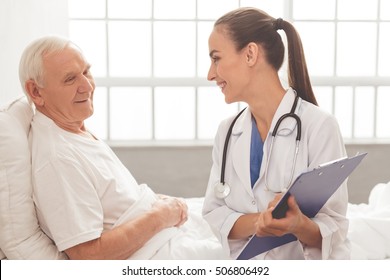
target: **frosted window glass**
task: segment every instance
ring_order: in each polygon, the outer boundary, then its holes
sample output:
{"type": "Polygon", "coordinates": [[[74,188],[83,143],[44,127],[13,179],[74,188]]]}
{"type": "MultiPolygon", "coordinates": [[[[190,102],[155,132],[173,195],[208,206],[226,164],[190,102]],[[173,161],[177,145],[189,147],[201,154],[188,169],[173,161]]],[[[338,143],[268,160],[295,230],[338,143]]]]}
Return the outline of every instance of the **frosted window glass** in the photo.
{"type": "Polygon", "coordinates": [[[70,18],[104,18],[106,14],[106,1],[104,0],[68,0],[68,13],[70,18]]]}
{"type": "Polygon", "coordinates": [[[158,77],[195,77],[196,41],[196,33],[195,22],[154,22],[154,75],[158,77]]]}
{"type": "Polygon", "coordinates": [[[195,0],[154,0],[154,17],[158,19],[194,19],[196,15],[196,4],[195,0]]]}
{"type": "Polygon", "coordinates": [[[343,137],[350,138],[352,137],[352,129],[353,107],[353,91],[351,87],[336,87],[335,94],[335,117],[337,118],[340,128],[343,137]]]}
{"type": "Polygon", "coordinates": [[[390,127],[389,123],[390,117],[390,112],[389,108],[390,100],[390,87],[379,87],[378,89],[377,106],[377,126],[376,128],[377,132],[377,136],[383,138],[390,138],[390,127]]]}
{"type": "Polygon", "coordinates": [[[375,75],[376,63],[376,23],[338,23],[337,48],[337,74],[341,76],[371,76],[375,75]]]}
{"type": "Polygon", "coordinates": [[[106,54],[106,26],[104,21],[70,21],[69,28],[69,36],[72,41],[81,48],[86,58],[92,66],[91,69],[92,74],[96,77],[106,76],[107,71],[106,54]],[[90,36],[86,36],[87,33],[90,36]]]}
{"type": "Polygon", "coordinates": [[[238,110],[238,107],[236,103],[230,104],[225,104],[224,96],[221,91],[218,87],[198,87],[198,135],[199,139],[213,139],[215,136],[219,125],[221,121],[228,117],[236,114],[238,110]]]}
{"type": "Polygon", "coordinates": [[[355,110],[354,137],[364,138],[373,137],[374,135],[374,109],[375,104],[374,93],[374,87],[357,87],[355,90],[355,110]]]}
{"type": "Polygon", "coordinates": [[[230,11],[239,7],[239,1],[237,0],[198,0],[198,6],[197,4],[198,12],[198,18],[201,19],[212,19],[214,20],[220,17],[224,14],[230,11]]]}
{"type": "Polygon", "coordinates": [[[108,136],[107,131],[108,133],[107,125],[108,123],[107,118],[108,114],[107,109],[108,109],[107,104],[107,88],[103,87],[96,87],[94,94],[93,100],[94,112],[92,116],[85,121],[85,124],[88,130],[92,132],[95,136],[101,139],[107,139],[108,136]]]}
{"type": "MultiPolygon", "coordinates": [[[[390,137],[389,112],[386,105],[390,103],[390,87],[379,87],[377,94],[374,87],[359,87],[341,86],[342,79],[337,82],[338,87],[334,88],[330,80],[332,76],[363,78],[379,76],[386,78],[390,76],[390,21],[390,0],[201,0],[69,0],[69,38],[80,46],[92,66],[91,70],[93,75],[102,83],[96,90],[94,102],[95,110],[94,115],[85,121],[87,125],[99,138],[116,140],[149,139],[212,139],[220,122],[227,117],[236,114],[239,107],[244,108],[246,104],[226,104],[220,90],[211,82],[199,87],[197,92],[187,84],[193,80],[195,87],[198,82],[196,77],[206,80],[210,64],[208,41],[215,20],[233,9],[250,6],[259,8],[276,18],[291,15],[302,39],[310,76],[324,77],[314,89],[320,107],[327,112],[334,113],[338,120],[344,137],[390,137]],[[153,91],[147,78],[145,87],[118,87],[117,81],[122,85],[132,82],[122,78],[132,77],[155,78],[151,82],[159,86],[153,91]],[[186,85],[179,87],[169,87],[170,79],[183,78],[186,85]],[[180,119],[174,112],[181,112],[180,119]]],[[[286,62],[279,71],[283,85],[287,88],[286,62]]],[[[285,41],[285,34],[281,31],[282,37],[285,41]]]]}
{"type": "MultiPolygon", "coordinates": [[[[378,11],[377,9],[378,1],[376,0],[338,0],[338,18],[345,20],[353,20],[376,19],[378,11]]],[[[315,2],[317,1],[312,1],[315,2]]]]}
{"type": "Polygon", "coordinates": [[[198,61],[198,75],[199,77],[203,77],[206,79],[209,69],[211,61],[209,55],[208,39],[213,29],[213,22],[199,22],[198,25],[198,51],[197,55],[198,61]]]}
{"type": "Polygon", "coordinates": [[[304,19],[318,20],[325,19],[335,19],[335,8],[336,0],[294,0],[293,7],[293,17],[295,20],[304,19]]]}
{"type": "Polygon", "coordinates": [[[156,139],[164,140],[193,139],[195,138],[195,89],[192,87],[155,87],[155,135],[156,139]]]}
{"type": "Polygon", "coordinates": [[[150,87],[114,87],[110,89],[110,125],[111,129],[110,134],[112,140],[122,140],[131,139],[135,140],[152,139],[152,96],[150,87]]]}
{"type": "Polygon", "coordinates": [[[283,12],[284,0],[241,0],[240,2],[240,6],[243,7],[256,7],[264,11],[270,15],[276,18],[281,17],[283,17],[283,12]]]}
{"type": "Polygon", "coordinates": [[[390,47],[390,23],[381,23],[380,26],[379,49],[378,70],[379,75],[384,76],[390,76],[390,51],[389,53],[390,47]]]}
{"type": "Polygon", "coordinates": [[[113,18],[125,18],[132,19],[151,18],[152,4],[152,0],[141,0],[143,1],[135,0],[107,0],[108,8],[108,17],[113,18]]]}
{"type": "Polygon", "coordinates": [[[110,76],[125,77],[125,76],[136,77],[142,77],[151,76],[151,22],[114,21],[109,23],[109,41],[110,45],[109,49],[110,67],[110,76]]]}
{"type": "Polygon", "coordinates": [[[380,18],[383,20],[390,20],[390,1],[388,0],[381,0],[380,5],[380,18]]]}
{"type": "Polygon", "coordinates": [[[313,87],[313,89],[318,105],[322,110],[326,111],[331,114],[333,113],[333,91],[332,87],[329,87],[319,86],[317,87],[313,87]]]}
{"type": "Polygon", "coordinates": [[[334,71],[334,56],[335,50],[334,39],[335,41],[334,32],[334,23],[330,23],[324,22],[320,23],[314,22],[295,22],[295,25],[301,37],[307,63],[309,74],[313,76],[332,76],[334,71]]]}

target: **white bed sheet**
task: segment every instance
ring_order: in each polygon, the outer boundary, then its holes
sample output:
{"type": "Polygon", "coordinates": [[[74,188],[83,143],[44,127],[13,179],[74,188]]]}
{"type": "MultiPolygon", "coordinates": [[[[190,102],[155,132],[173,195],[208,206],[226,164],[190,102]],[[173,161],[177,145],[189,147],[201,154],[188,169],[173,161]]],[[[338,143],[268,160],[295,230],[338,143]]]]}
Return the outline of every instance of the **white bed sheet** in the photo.
{"type": "Polygon", "coordinates": [[[390,182],[386,184],[383,183],[375,185],[370,194],[367,204],[349,204],[347,215],[350,222],[348,236],[351,242],[352,259],[390,259],[390,182]]]}
{"type": "MultiPolygon", "coordinates": [[[[132,259],[181,260],[200,259],[198,260],[215,259],[226,259],[229,257],[224,255],[221,244],[213,234],[210,227],[201,215],[201,211],[203,203],[203,198],[192,198],[186,200],[189,208],[187,222],[183,225],[179,227],[173,227],[162,230],[147,242],[145,243],[143,247],[134,253],[129,259],[132,259]]],[[[135,203],[119,218],[114,227],[133,219],[148,210],[157,199],[156,195],[152,192],[150,188],[145,185],[141,189],[139,200],[135,203]]]]}
{"type": "MultiPolygon", "coordinates": [[[[390,182],[386,184],[377,184],[371,191],[368,204],[349,204],[347,214],[350,221],[350,225],[348,235],[351,245],[351,259],[358,260],[369,260],[390,259],[390,182]]],[[[194,233],[201,232],[201,242],[212,244],[214,250],[221,250],[215,243],[216,239],[213,235],[208,225],[201,219],[201,211],[203,202],[203,198],[190,198],[186,200],[190,211],[196,219],[188,224],[188,229],[194,233]],[[205,227],[203,230],[198,227],[205,227]]]]}

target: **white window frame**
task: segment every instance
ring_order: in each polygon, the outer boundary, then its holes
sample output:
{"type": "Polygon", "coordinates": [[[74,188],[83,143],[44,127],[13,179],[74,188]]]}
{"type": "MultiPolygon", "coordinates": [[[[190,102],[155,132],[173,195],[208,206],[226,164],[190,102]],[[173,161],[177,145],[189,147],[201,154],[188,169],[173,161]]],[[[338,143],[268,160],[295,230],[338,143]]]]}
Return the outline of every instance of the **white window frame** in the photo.
{"type": "MultiPolygon", "coordinates": [[[[108,77],[108,73],[106,77],[95,77],[96,85],[100,87],[105,87],[109,96],[111,87],[126,87],[147,86],[152,88],[152,103],[154,99],[154,89],[161,86],[178,87],[189,86],[195,88],[195,115],[198,111],[198,101],[197,96],[199,87],[215,86],[204,77],[182,78],[158,78],[154,77],[142,78],[128,78],[108,77]]],[[[390,86],[390,77],[380,77],[378,74],[378,52],[379,45],[377,42],[376,75],[371,77],[342,77],[334,75],[332,76],[311,76],[312,87],[331,87],[334,101],[335,88],[342,86],[352,87],[353,91],[353,96],[355,96],[355,88],[363,86],[370,86],[374,88],[375,94],[375,103],[377,98],[378,87],[386,86],[390,86]]],[[[372,137],[365,139],[355,137],[354,128],[355,119],[352,115],[352,133],[351,138],[345,138],[346,142],[386,142],[390,139],[377,139],[376,126],[377,119],[374,116],[374,133],[372,137]]],[[[155,129],[153,121],[152,125],[153,131],[151,140],[136,141],[129,139],[125,141],[119,141],[122,146],[125,143],[130,145],[140,143],[147,145],[160,144],[165,141],[156,140],[154,133],[155,129]]],[[[284,0],[284,7],[283,18],[294,23],[293,14],[293,0],[284,0]]],[[[189,141],[174,141],[175,146],[179,142],[183,143],[198,144],[211,143],[212,139],[209,141],[203,141],[199,139],[198,134],[197,123],[195,123],[194,139],[189,141]]],[[[110,120],[109,97],[107,103],[107,141],[115,145],[118,141],[113,141],[110,137],[110,127],[109,118],[110,120]]],[[[380,6],[381,0],[378,0],[378,16],[376,20],[364,20],[364,22],[373,22],[377,24],[377,32],[379,32],[379,22],[390,22],[390,20],[381,20],[379,17],[380,6]]],[[[350,22],[346,20],[339,20],[336,16],[333,20],[327,20],[335,23],[335,28],[337,29],[337,23],[342,22],[350,22]]],[[[213,20],[204,20],[196,18],[190,21],[200,22],[203,21],[215,21],[213,20]]],[[[69,20],[95,20],[97,19],[75,18],[69,20]]],[[[300,22],[315,22],[319,20],[297,20],[300,22]]],[[[154,21],[162,21],[162,19],[157,19],[151,18],[152,26],[154,21]]],[[[333,100],[331,112],[334,113],[335,104],[333,100]]],[[[110,21],[106,12],[106,17],[100,20],[110,21]]],[[[335,44],[337,44],[337,30],[335,31],[335,44]]],[[[335,50],[334,63],[335,68],[337,58],[335,50]]],[[[243,105],[237,104],[237,112],[243,105]]],[[[338,2],[344,0],[336,0],[336,10],[338,2]]],[[[154,121],[154,109],[151,116],[154,121]]],[[[196,68],[198,67],[197,63],[198,59],[196,59],[196,68]]],[[[196,44],[198,44],[198,38],[196,38],[196,44]]],[[[195,122],[197,122],[197,116],[195,116],[195,122]]],[[[356,20],[351,20],[351,22],[356,22],[356,20]]],[[[194,73],[198,73],[197,68],[194,73]]],[[[106,66],[109,67],[108,61],[106,66]]],[[[238,1],[239,5],[242,1],[238,1]]],[[[107,46],[110,43],[106,42],[107,46]]],[[[154,108],[154,103],[151,107],[154,108]]]]}

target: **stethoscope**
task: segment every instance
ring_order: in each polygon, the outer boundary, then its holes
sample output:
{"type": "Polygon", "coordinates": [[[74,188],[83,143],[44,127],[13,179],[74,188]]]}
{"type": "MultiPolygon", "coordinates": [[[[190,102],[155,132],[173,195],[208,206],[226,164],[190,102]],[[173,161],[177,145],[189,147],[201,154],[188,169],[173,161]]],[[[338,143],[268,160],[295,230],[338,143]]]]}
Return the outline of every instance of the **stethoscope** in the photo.
{"type": "MultiPolygon", "coordinates": [[[[297,123],[297,130],[295,151],[293,160],[293,164],[290,176],[289,182],[286,187],[276,192],[282,192],[289,188],[292,182],[294,174],[298,152],[299,152],[299,144],[301,137],[301,121],[299,117],[295,112],[299,98],[296,94],[293,105],[290,112],[283,115],[279,118],[272,132],[271,137],[271,141],[270,148],[265,168],[265,190],[272,191],[268,184],[268,167],[269,167],[275,139],[280,125],[285,119],[290,117],[295,119],[297,123]]],[[[225,181],[225,171],[227,152],[229,141],[231,137],[232,131],[235,123],[240,116],[246,108],[242,109],[233,120],[228,130],[225,140],[222,159],[220,182],[217,183],[214,188],[215,196],[218,198],[223,199],[227,197],[230,193],[231,189],[229,185],[225,181]]]]}

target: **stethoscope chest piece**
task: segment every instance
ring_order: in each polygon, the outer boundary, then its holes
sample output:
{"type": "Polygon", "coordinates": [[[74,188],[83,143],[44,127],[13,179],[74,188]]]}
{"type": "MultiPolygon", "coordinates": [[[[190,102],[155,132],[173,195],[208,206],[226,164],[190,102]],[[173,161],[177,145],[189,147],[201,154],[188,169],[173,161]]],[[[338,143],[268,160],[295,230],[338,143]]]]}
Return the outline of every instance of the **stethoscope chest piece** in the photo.
{"type": "Polygon", "coordinates": [[[218,198],[223,199],[227,197],[230,193],[230,186],[226,183],[217,182],[214,188],[215,196],[218,198]]]}

